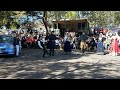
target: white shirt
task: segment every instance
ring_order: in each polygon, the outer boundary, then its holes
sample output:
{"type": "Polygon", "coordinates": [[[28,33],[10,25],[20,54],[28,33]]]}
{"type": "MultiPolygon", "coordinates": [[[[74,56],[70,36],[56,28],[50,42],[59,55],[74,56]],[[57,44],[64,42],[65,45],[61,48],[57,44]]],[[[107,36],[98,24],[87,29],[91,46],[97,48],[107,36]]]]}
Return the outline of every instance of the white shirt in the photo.
{"type": "Polygon", "coordinates": [[[64,40],[65,42],[67,39],[67,35],[65,35],[64,40]]]}

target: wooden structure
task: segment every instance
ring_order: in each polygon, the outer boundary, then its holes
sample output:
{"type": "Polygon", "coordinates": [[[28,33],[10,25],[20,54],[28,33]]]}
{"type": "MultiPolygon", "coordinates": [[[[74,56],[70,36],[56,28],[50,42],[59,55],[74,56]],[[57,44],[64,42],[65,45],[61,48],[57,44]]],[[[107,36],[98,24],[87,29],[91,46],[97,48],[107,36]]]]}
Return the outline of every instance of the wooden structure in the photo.
{"type": "Polygon", "coordinates": [[[60,29],[60,33],[61,32],[63,31],[64,32],[67,31],[70,32],[68,31],[73,32],[77,32],[75,33],[81,32],[81,31],[86,33],[87,34],[91,33],[90,32],[89,28],[89,24],[87,20],[88,19],[82,19],[78,20],[59,20],[53,21],[54,27],[54,29],[60,29]],[[64,31],[62,30],[66,30],[64,31]]]}

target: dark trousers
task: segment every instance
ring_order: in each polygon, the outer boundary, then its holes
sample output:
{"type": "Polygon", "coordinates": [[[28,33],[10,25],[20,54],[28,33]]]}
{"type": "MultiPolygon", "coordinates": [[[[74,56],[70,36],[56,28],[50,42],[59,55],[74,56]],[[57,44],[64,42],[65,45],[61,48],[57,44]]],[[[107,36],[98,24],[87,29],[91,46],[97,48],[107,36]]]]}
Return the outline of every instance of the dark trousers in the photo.
{"type": "Polygon", "coordinates": [[[82,53],[84,53],[86,49],[82,49],[82,53]]]}
{"type": "Polygon", "coordinates": [[[50,55],[54,56],[54,49],[50,49],[50,55]]]}
{"type": "Polygon", "coordinates": [[[53,41],[49,42],[50,55],[54,56],[55,43],[55,41],[53,41]]]}
{"type": "Polygon", "coordinates": [[[43,50],[43,56],[44,58],[46,54],[50,55],[47,50],[47,49],[44,44],[42,44],[43,50]]]}

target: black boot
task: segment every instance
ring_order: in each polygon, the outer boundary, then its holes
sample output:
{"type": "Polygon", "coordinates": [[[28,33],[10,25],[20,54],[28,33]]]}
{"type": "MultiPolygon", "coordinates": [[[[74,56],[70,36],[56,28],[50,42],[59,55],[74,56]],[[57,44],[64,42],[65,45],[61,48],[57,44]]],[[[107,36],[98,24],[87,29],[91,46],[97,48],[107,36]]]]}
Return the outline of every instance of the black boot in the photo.
{"type": "Polygon", "coordinates": [[[45,52],[44,50],[43,57],[45,57],[45,52]]]}
{"type": "Polygon", "coordinates": [[[52,51],[52,56],[54,56],[54,48],[52,51]]]}
{"type": "Polygon", "coordinates": [[[50,54],[49,54],[51,57],[52,50],[50,48],[50,54]]]}
{"type": "Polygon", "coordinates": [[[67,53],[66,51],[64,55],[67,55],[67,53]]]}
{"type": "Polygon", "coordinates": [[[70,56],[70,51],[69,54],[70,56]]]}
{"type": "Polygon", "coordinates": [[[82,51],[82,54],[84,54],[85,50],[84,52],[84,48],[82,51]]]}

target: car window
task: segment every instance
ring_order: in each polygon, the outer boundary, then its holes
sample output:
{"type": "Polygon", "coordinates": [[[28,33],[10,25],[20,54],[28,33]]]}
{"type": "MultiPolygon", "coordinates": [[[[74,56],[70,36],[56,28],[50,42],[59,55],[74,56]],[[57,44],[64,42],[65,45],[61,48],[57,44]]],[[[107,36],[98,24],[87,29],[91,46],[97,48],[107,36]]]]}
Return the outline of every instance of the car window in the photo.
{"type": "Polygon", "coordinates": [[[9,36],[0,36],[0,43],[13,43],[13,37],[9,36]]]}

